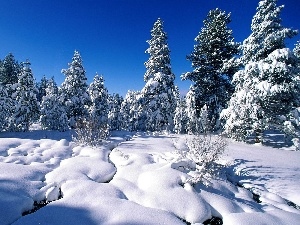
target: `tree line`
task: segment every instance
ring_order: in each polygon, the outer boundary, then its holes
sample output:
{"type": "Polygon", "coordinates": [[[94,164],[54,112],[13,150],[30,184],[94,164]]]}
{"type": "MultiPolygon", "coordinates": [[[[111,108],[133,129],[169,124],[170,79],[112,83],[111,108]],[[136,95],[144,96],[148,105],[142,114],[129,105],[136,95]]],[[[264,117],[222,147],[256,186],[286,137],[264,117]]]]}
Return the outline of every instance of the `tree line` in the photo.
{"type": "Polygon", "coordinates": [[[110,130],[117,130],[124,129],[132,131],[162,131],[166,130],[178,133],[194,133],[223,131],[227,136],[237,140],[246,140],[249,135],[254,135],[258,141],[262,141],[262,135],[265,130],[272,129],[281,130],[291,137],[295,137],[299,126],[299,117],[298,113],[299,101],[300,41],[296,44],[293,51],[286,47],[285,40],[297,35],[298,31],[282,26],[280,16],[283,6],[277,6],[277,0],[261,0],[258,5],[256,13],[253,17],[251,25],[252,33],[241,43],[235,42],[233,32],[228,26],[231,21],[230,14],[218,9],[210,10],[203,22],[203,26],[195,39],[194,49],[186,58],[191,62],[192,70],[181,75],[182,80],[191,80],[192,84],[186,96],[180,96],[178,88],[174,84],[175,77],[171,67],[170,50],[168,46],[168,37],[164,29],[163,22],[160,18],[155,22],[151,31],[151,38],[146,42],[150,45],[146,51],[149,55],[149,59],[145,63],[146,71],[144,75],[145,86],[139,91],[128,91],[124,99],[117,94],[110,95],[104,84],[104,77],[96,74],[92,83],[88,85],[85,71],[80,53],[76,50],[68,68],[61,71],[66,78],[59,88],[53,79],[42,78],[41,82],[35,84],[29,61],[19,64],[10,53],[0,63],[0,129],[10,131],[27,131],[31,123],[39,121],[43,129],[57,130],[64,131],[68,129],[77,127],[84,120],[94,121],[95,129],[110,130]]]}

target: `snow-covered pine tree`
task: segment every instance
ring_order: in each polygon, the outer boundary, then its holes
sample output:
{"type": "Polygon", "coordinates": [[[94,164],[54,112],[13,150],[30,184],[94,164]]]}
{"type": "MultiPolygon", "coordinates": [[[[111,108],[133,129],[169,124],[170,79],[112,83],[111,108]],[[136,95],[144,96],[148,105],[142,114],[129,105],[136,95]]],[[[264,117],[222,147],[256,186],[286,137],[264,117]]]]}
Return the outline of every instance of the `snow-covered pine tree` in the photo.
{"type": "Polygon", "coordinates": [[[208,15],[204,21],[204,25],[201,31],[195,39],[194,49],[191,54],[187,56],[187,59],[192,62],[193,71],[185,73],[180,77],[184,80],[191,80],[194,84],[195,98],[196,116],[199,117],[201,108],[205,105],[207,105],[209,112],[210,120],[213,121],[213,125],[218,130],[218,123],[220,108],[224,108],[233,91],[231,83],[232,76],[236,72],[238,68],[234,62],[233,57],[239,52],[238,48],[238,44],[234,42],[233,34],[232,30],[228,28],[228,25],[231,21],[230,15],[217,8],[209,11],[208,15]]]}
{"type": "Polygon", "coordinates": [[[275,50],[266,58],[257,62],[251,62],[247,64],[244,70],[241,70],[235,74],[234,79],[236,86],[235,91],[229,103],[229,107],[222,112],[222,117],[226,119],[225,128],[225,132],[228,136],[238,140],[245,140],[249,134],[255,134],[257,142],[262,142],[262,133],[268,129],[277,129],[285,131],[285,121],[289,113],[297,106],[299,91],[296,62],[296,58],[288,48],[284,48],[275,50]]]}
{"type": "Polygon", "coordinates": [[[299,94],[299,90],[297,70],[297,60],[295,56],[289,49],[285,48],[285,39],[293,37],[297,32],[291,29],[285,28],[281,25],[280,13],[283,6],[277,7],[276,0],[261,0],[251,24],[252,33],[243,43],[242,49],[243,53],[241,60],[246,67],[236,73],[233,80],[236,85],[234,94],[230,100],[229,107],[222,112],[222,118],[226,119],[225,128],[225,132],[228,136],[238,140],[245,140],[249,134],[255,134],[257,143],[263,141],[262,136],[263,132],[268,129],[279,129],[285,131],[285,118],[297,104],[299,94]]]}
{"type": "Polygon", "coordinates": [[[7,129],[8,122],[10,115],[11,108],[13,107],[12,102],[12,100],[8,95],[6,86],[1,83],[0,84],[0,131],[7,129]]]}
{"type": "Polygon", "coordinates": [[[37,92],[37,96],[36,94],[38,102],[42,102],[43,95],[44,96],[46,96],[46,90],[48,86],[48,80],[45,75],[41,78],[41,81],[36,84],[37,92]]]}
{"type": "Polygon", "coordinates": [[[296,41],[298,42],[296,43],[294,48],[293,51],[294,54],[298,59],[300,62],[300,41],[296,41]]]}
{"type": "Polygon", "coordinates": [[[9,129],[15,131],[27,131],[32,123],[39,118],[39,108],[38,103],[36,97],[36,91],[34,78],[30,67],[30,63],[27,59],[27,61],[23,63],[24,67],[18,76],[18,83],[14,85],[14,92],[12,95],[15,105],[13,111],[12,117],[10,119],[9,125],[9,129]]]}
{"type": "Polygon", "coordinates": [[[187,131],[188,115],[187,117],[186,108],[187,108],[186,101],[185,97],[180,97],[178,96],[177,100],[177,104],[174,117],[174,129],[175,133],[180,134],[185,134],[187,131]]]}
{"type": "Polygon", "coordinates": [[[144,77],[144,81],[147,83],[141,92],[141,98],[143,111],[146,112],[146,120],[145,122],[146,130],[154,131],[169,130],[173,130],[173,122],[176,105],[176,90],[174,83],[175,75],[171,72],[170,56],[170,52],[167,41],[167,35],[163,28],[163,21],[159,18],[154,24],[153,28],[151,31],[151,39],[147,41],[149,47],[146,51],[150,56],[147,62],[145,62],[146,71],[144,77]]]}
{"type": "Polygon", "coordinates": [[[104,80],[103,76],[99,76],[97,73],[94,78],[92,83],[89,85],[88,92],[91,100],[91,104],[89,108],[89,114],[93,121],[95,122],[98,129],[103,128],[101,129],[106,129],[108,125],[108,91],[106,87],[104,85],[104,80]]]}
{"type": "Polygon", "coordinates": [[[88,115],[88,111],[87,106],[89,105],[90,101],[87,91],[87,79],[85,73],[81,56],[79,52],[75,50],[72,62],[68,64],[70,68],[66,69],[63,69],[62,72],[65,76],[65,79],[61,86],[61,95],[63,96],[67,114],[69,121],[71,127],[75,127],[78,120],[86,118],[88,115]]]}
{"type": "Polygon", "coordinates": [[[139,104],[140,92],[138,91],[133,91],[129,90],[126,95],[121,105],[121,118],[123,122],[122,123],[122,128],[129,131],[137,131],[139,126],[138,124],[139,118],[139,114],[140,110],[139,109],[140,105],[139,104]]]}
{"type": "Polygon", "coordinates": [[[122,96],[121,96],[118,94],[112,94],[114,95],[109,95],[108,102],[108,106],[109,110],[108,115],[108,119],[109,129],[113,131],[114,130],[120,130],[122,126],[123,120],[122,122],[121,107],[123,100],[122,96]]]}
{"type": "Polygon", "coordinates": [[[196,104],[196,93],[197,91],[195,89],[196,87],[192,85],[190,88],[190,89],[186,95],[186,107],[185,112],[187,116],[188,120],[187,121],[187,133],[192,134],[196,134],[201,133],[200,127],[199,124],[199,117],[197,114],[198,109],[197,111],[198,106],[196,104]]]}
{"type": "MultiPolygon", "coordinates": [[[[291,112],[291,116],[290,120],[292,121],[296,128],[297,127],[299,131],[300,129],[300,95],[298,95],[298,99],[297,108],[295,109],[291,112]]],[[[293,52],[297,59],[297,71],[299,83],[300,83],[300,41],[297,41],[293,50],[293,52]]]]}
{"type": "Polygon", "coordinates": [[[64,131],[68,130],[68,118],[66,114],[65,107],[60,96],[58,95],[58,91],[55,81],[54,83],[54,78],[51,79],[47,81],[46,95],[42,97],[40,118],[40,122],[42,127],[42,129],[49,130],[53,130],[64,131]]]}
{"type": "Polygon", "coordinates": [[[9,53],[4,59],[1,64],[0,69],[0,83],[2,83],[4,85],[12,85],[18,82],[18,75],[21,71],[22,70],[22,66],[16,61],[12,53],[9,53]]]}
{"type": "Polygon", "coordinates": [[[284,6],[277,6],[277,0],[261,0],[258,5],[257,11],[252,20],[251,27],[252,32],[249,37],[245,39],[241,47],[243,54],[241,58],[241,62],[245,65],[251,61],[258,61],[267,58],[270,53],[277,49],[285,48],[285,42],[286,38],[291,38],[295,36],[298,32],[289,28],[282,27],[280,14],[284,6]]]}
{"type": "Polygon", "coordinates": [[[56,82],[54,78],[54,76],[51,77],[51,78],[47,80],[47,88],[50,84],[51,87],[53,87],[53,91],[56,95],[57,94],[59,93],[59,89],[56,82]]]}

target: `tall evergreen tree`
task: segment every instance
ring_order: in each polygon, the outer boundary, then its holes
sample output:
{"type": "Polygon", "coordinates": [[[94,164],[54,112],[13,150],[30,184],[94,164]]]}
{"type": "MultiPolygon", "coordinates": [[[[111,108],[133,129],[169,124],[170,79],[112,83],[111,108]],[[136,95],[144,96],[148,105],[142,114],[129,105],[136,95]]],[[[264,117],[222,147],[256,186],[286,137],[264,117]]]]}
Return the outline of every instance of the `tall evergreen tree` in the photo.
{"type": "Polygon", "coordinates": [[[104,85],[104,80],[103,76],[98,76],[100,75],[96,74],[93,80],[88,89],[88,92],[91,99],[91,105],[89,108],[89,113],[91,118],[97,123],[98,127],[103,127],[101,128],[107,127],[108,123],[108,91],[106,87],[104,85]]]}
{"type": "Polygon", "coordinates": [[[13,97],[15,105],[14,107],[14,111],[9,124],[11,130],[16,131],[28,131],[29,127],[34,121],[38,119],[39,115],[39,108],[38,103],[36,97],[36,91],[34,78],[30,67],[30,63],[31,62],[27,61],[23,64],[24,66],[21,72],[18,76],[18,82],[15,87],[14,94],[13,92],[13,97]]]}
{"type": "Polygon", "coordinates": [[[245,39],[241,47],[243,54],[241,60],[244,65],[251,61],[258,61],[266,58],[271,53],[275,50],[285,48],[285,42],[286,38],[291,38],[295,36],[298,32],[289,28],[283,27],[281,23],[282,21],[280,17],[281,12],[284,6],[277,6],[277,0],[261,0],[258,5],[257,11],[252,20],[251,27],[252,32],[249,37],[245,39]]]}
{"type": "Polygon", "coordinates": [[[255,133],[257,142],[262,142],[262,135],[265,130],[270,129],[279,129],[285,132],[285,119],[292,110],[298,104],[299,88],[298,82],[299,78],[297,74],[297,60],[293,52],[286,48],[284,40],[295,35],[296,31],[282,27],[280,16],[281,7],[276,7],[276,0],[261,0],[251,24],[252,34],[243,42],[243,53],[242,60],[245,64],[245,68],[239,71],[234,75],[235,91],[230,101],[228,108],[222,112],[222,118],[226,119],[225,128],[225,132],[231,137],[238,140],[245,140],[249,134],[255,133]]]}
{"type": "Polygon", "coordinates": [[[225,132],[228,136],[238,140],[245,140],[249,134],[255,134],[257,142],[261,142],[263,132],[268,129],[277,129],[285,131],[285,119],[292,110],[297,106],[299,91],[296,62],[296,58],[289,49],[285,48],[276,50],[270,54],[267,58],[256,62],[251,62],[247,64],[244,70],[241,70],[235,74],[234,79],[236,86],[235,91],[230,101],[228,108],[222,112],[222,117],[226,119],[225,128],[225,132]]]}
{"type": "Polygon", "coordinates": [[[156,131],[157,130],[173,129],[173,122],[176,105],[176,90],[174,83],[175,75],[171,72],[170,56],[170,52],[167,41],[167,35],[164,30],[162,20],[159,18],[154,24],[153,28],[151,31],[151,39],[147,41],[149,47],[146,51],[150,56],[148,60],[145,64],[146,68],[146,72],[144,76],[145,86],[141,92],[141,99],[143,106],[143,111],[146,112],[146,122],[145,120],[146,130],[156,131]]]}
{"type": "Polygon", "coordinates": [[[42,128],[42,129],[49,130],[55,130],[64,131],[68,130],[68,119],[66,114],[65,107],[60,96],[58,94],[56,83],[55,83],[53,78],[47,82],[46,94],[42,99],[41,106],[40,121],[42,128]]]}
{"type": "Polygon", "coordinates": [[[191,54],[187,56],[187,59],[192,62],[193,71],[185,73],[180,77],[184,80],[191,80],[194,84],[195,98],[196,116],[199,117],[201,108],[205,105],[207,105],[211,119],[215,119],[215,124],[219,116],[220,108],[224,108],[233,90],[231,83],[232,76],[236,72],[238,68],[234,62],[233,58],[238,52],[238,44],[234,42],[233,34],[232,30],[228,28],[228,24],[231,22],[230,15],[217,8],[217,9],[209,11],[208,15],[204,21],[204,26],[201,31],[195,39],[196,44],[194,45],[194,49],[191,54]]]}
{"type": "Polygon", "coordinates": [[[61,86],[61,95],[63,96],[66,109],[67,115],[70,121],[70,126],[75,128],[77,120],[87,117],[88,113],[87,107],[89,103],[89,97],[87,91],[88,84],[86,83],[87,79],[85,73],[86,73],[83,66],[83,62],[80,53],[76,50],[68,69],[63,69],[62,72],[65,76],[65,79],[61,86]]]}
{"type": "Polygon", "coordinates": [[[168,39],[167,35],[163,28],[163,22],[159,17],[158,19],[154,24],[153,28],[151,31],[151,39],[146,41],[149,45],[149,47],[146,51],[150,56],[148,60],[145,63],[146,71],[144,75],[144,81],[146,82],[148,81],[155,76],[156,73],[160,72],[167,75],[173,75],[171,69],[170,56],[170,52],[167,41],[168,39]]]}

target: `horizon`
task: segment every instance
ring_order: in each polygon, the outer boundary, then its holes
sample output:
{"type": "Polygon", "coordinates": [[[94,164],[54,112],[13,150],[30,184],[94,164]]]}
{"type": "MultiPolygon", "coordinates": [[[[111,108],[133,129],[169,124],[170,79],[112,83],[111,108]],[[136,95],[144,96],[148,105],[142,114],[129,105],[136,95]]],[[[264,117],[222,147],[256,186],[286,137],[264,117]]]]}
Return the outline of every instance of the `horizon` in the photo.
{"type": "MultiPolygon", "coordinates": [[[[145,84],[143,77],[146,70],[144,64],[150,56],[144,52],[150,46],[145,42],[151,38],[150,31],[158,17],[164,21],[164,30],[168,35],[168,43],[170,51],[172,70],[176,77],[175,83],[179,88],[182,95],[188,91],[191,81],[180,81],[181,74],[192,70],[191,64],[185,57],[193,50],[194,40],[203,26],[203,21],[210,10],[219,8],[227,13],[231,13],[232,22],[228,25],[233,31],[233,36],[236,42],[241,42],[251,34],[251,21],[259,1],[242,1],[237,4],[232,0],[226,2],[219,0],[212,2],[201,2],[197,0],[191,0],[187,2],[182,0],[176,0],[171,3],[167,1],[151,0],[147,1],[127,0],[98,1],[94,0],[58,1],[50,1],[42,0],[33,4],[24,4],[22,0],[13,0],[2,3],[0,11],[1,18],[0,23],[1,34],[0,39],[1,47],[0,56],[2,60],[10,51],[19,63],[29,58],[35,79],[38,83],[44,75],[48,78],[54,77],[59,87],[65,78],[61,73],[61,69],[66,69],[71,61],[75,50],[79,51],[83,60],[83,65],[86,71],[87,83],[91,83],[96,72],[104,77],[106,87],[110,94],[117,93],[125,97],[128,90],[141,90],[145,84]]],[[[299,30],[300,20],[298,14],[300,10],[300,4],[295,0],[278,0],[277,5],[286,5],[281,14],[282,26],[299,30]]],[[[294,44],[300,39],[299,35],[292,39],[288,39],[286,43],[288,48],[293,48],[294,44]]]]}

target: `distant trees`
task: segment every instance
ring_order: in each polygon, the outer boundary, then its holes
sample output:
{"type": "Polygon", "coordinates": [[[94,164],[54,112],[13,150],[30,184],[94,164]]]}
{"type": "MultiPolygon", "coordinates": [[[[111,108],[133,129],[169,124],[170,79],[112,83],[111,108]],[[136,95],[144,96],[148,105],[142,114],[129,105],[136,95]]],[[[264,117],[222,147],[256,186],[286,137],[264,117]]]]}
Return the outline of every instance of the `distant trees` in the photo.
{"type": "Polygon", "coordinates": [[[268,129],[279,129],[285,132],[286,118],[291,111],[299,102],[299,71],[297,71],[297,60],[294,54],[289,49],[285,48],[284,40],[295,35],[296,31],[286,28],[281,25],[280,12],[283,6],[277,7],[276,0],[264,0],[259,2],[257,12],[253,18],[251,27],[252,33],[243,43],[242,47],[243,53],[241,60],[245,67],[234,75],[233,81],[235,85],[235,90],[229,102],[228,108],[222,112],[222,116],[226,121],[224,128],[227,135],[237,140],[245,140],[249,134],[255,134],[257,142],[262,142],[262,133],[268,129]]]}
{"type": "MultiPolygon", "coordinates": [[[[234,42],[233,34],[232,30],[228,28],[228,24],[231,22],[230,15],[218,9],[210,10],[204,22],[204,26],[195,39],[196,43],[192,52],[187,58],[192,64],[193,71],[185,73],[180,77],[184,80],[190,80],[193,82],[192,91],[195,98],[193,104],[195,114],[192,115],[196,117],[191,119],[195,121],[199,118],[201,108],[205,105],[208,107],[210,118],[216,129],[218,129],[218,122],[220,110],[225,107],[228,100],[232,94],[233,88],[231,81],[233,75],[237,70],[237,66],[234,62],[233,58],[238,52],[238,44],[234,42]]],[[[194,130],[190,121],[189,130],[194,130]]],[[[194,124],[195,128],[198,125],[194,124]]]]}
{"type": "Polygon", "coordinates": [[[43,96],[46,96],[46,90],[48,85],[48,81],[45,75],[44,75],[41,80],[41,81],[36,84],[37,92],[36,97],[37,95],[37,99],[40,103],[42,100],[43,96]]]}
{"type": "Polygon", "coordinates": [[[177,103],[174,118],[174,132],[178,134],[182,134],[187,133],[187,126],[189,119],[186,112],[187,108],[186,98],[178,96],[176,102],[177,100],[177,103]]]}
{"type": "Polygon", "coordinates": [[[87,78],[80,53],[75,51],[71,62],[68,68],[61,71],[66,78],[59,89],[55,83],[54,78],[47,79],[44,75],[39,83],[35,84],[29,61],[19,64],[10,52],[0,63],[0,130],[23,131],[28,130],[30,125],[39,118],[42,128],[47,129],[65,131],[71,127],[77,129],[78,139],[83,143],[92,141],[94,145],[100,144],[97,139],[106,137],[108,131],[124,129],[132,131],[173,131],[177,133],[197,134],[223,130],[230,137],[237,140],[246,140],[248,136],[254,134],[258,142],[262,140],[262,133],[268,129],[278,129],[293,136],[295,131],[294,125],[299,126],[299,108],[300,100],[299,96],[300,64],[300,41],[292,51],[285,46],[285,40],[296,35],[297,31],[282,26],[280,15],[283,6],[276,6],[277,0],[261,0],[258,5],[256,13],[253,18],[251,26],[252,33],[241,44],[235,43],[232,30],[228,26],[231,21],[230,15],[219,9],[210,10],[203,23],[203,27],[195,39],[194,50],[186,57],[192,63],[192,71],[184,73],[180,78],[193,82],[186,96],[180,96],[178,88],[174,84],[175,77],[171,67],[170,50],[168,44],[168,37],[164,29],[163,22],[159,17],[150,32],[151,38],[147,42],[149,46],[146,51],[150,58],[145,62],[146,71],[143,77],[146,85],[139,91],[129,91],[124,98],[117,94],[110,95],[104,84],[104,77],[96,74],[91,84],[87,85],[87,78]],[[84,136],[87,130],[88,136],[84,136]]]}
{"type": "Polygon", "coordinates": [[[126,95],[121,105],[121,111],[122,127],[123,129],[131,131],[135,131],[140,129],[140,124],[139,124],[142,112],[140,108],[141,108],[140,101],[139,102],[140,96],[140,92],[138,91],[133,91],[129,90],[126,95]]]}
{"type": "Polygon", "coordinates": [[[54,79],[50,79],[47,83],[47,87],[45,90],[45,96],[42,97],[40,117],[40,121],[42,128],[42,129],[49,130],[53,130],[64,131],[68,130],[68,116],[67,118],[65,107],[63,103],[62,99],[58,93],[58,91],[55,81],[54,83],[54,79]]]}
{"type": "Polygon", "coordinates": [[[109,129],[112,130],[121,130],[122,124],[121,106],[123,101],[123,97],[118,94],[112,94],[114,95],[109,95],[108,100],[108,121],[109,129]]]}
{"type": "Polygon", "coordinates": [[[10,117],[10,113],[12,106],[13,108],[12,100],[9,96],[7,92],[7,90],[6,86],[1,83],[0,84],[0,131],[5,129],[7,128],[10,117]]]}

